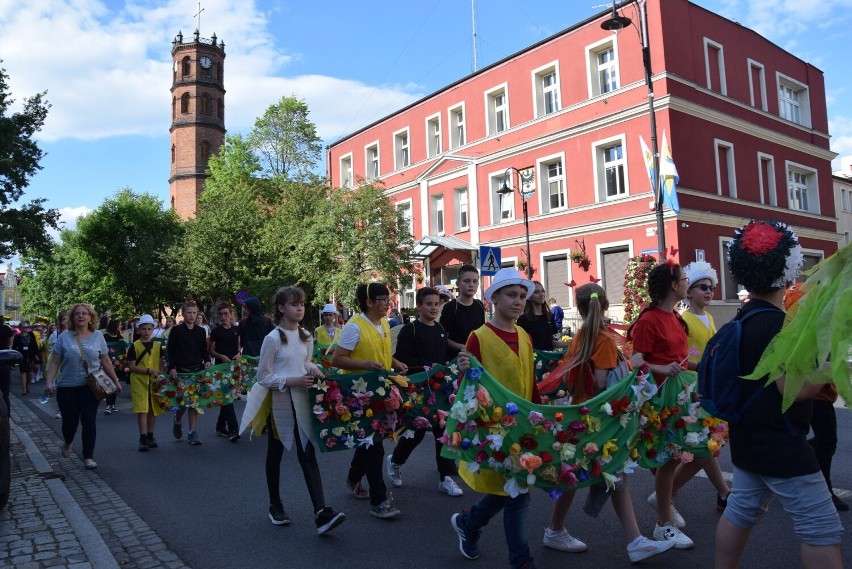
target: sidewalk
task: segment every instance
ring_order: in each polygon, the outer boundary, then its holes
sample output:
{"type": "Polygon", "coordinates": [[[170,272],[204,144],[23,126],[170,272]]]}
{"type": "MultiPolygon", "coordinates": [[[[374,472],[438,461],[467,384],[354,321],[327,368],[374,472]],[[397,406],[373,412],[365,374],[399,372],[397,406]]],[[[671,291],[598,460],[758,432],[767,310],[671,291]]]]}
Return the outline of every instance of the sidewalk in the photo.
{"type": "Polygon", "coordinates": [[[61,456],[61,440],[27,405],[12,394],[11,449],[11,490],[9,503],[0,515],[0,566],[19,569],[62,568],[87,569],[150,568],[189,569],[155,532],[94,472],[80,468],[80,459],[76,455],[66,458],[61,456]]]}

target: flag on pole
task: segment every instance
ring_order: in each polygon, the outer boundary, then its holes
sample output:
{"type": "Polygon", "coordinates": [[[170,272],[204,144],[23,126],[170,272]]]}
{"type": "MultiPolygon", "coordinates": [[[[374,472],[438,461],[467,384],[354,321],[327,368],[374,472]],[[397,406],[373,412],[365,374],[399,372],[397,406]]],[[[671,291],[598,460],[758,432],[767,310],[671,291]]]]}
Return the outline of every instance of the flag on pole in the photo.
{"type": "Polygon", "coordinates": [[[643,157],[651,186],[653,192],[655,189],[654,179],[655,179],[653,160],[653,155],[641,135],[639,137],[643,157]]]}
{"type": "Polygon", "coordinates": [[[663,204],[679,215],[680,209],[676,191],[676,187],[679,181],[678,173],[674,163],[667,139],[665,129],[663,134],[661,158],[660,159],[660,178],[663,204]]]}

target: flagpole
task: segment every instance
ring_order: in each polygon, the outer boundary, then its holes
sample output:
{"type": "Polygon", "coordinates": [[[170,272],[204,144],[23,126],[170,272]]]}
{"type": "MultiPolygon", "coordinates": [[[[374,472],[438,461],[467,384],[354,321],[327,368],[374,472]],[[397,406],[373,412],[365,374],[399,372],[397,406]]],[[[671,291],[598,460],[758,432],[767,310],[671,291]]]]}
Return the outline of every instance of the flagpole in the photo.
{"type": "Polygon", "coordinates": [[[652,190],[654,195],[656,222],[656,229],[658,241],[658,254],[661,262],[666,250],[665,233],[663,215],[663,208],[661,176],[656,121],[655,115],[649,40],[648,33],[646,7],[646,0],[639,0],[642,40],[642,52],[647,92],[651,134],[651,149],[655,178],[652,182],[652,190]]]}

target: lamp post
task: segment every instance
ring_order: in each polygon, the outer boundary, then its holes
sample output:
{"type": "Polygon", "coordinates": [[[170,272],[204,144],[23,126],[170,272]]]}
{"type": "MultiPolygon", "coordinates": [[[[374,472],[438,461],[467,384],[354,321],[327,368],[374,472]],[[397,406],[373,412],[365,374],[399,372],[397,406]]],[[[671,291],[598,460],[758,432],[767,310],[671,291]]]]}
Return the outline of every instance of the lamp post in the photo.
{"type": "Polygon", "coordinates": [[[507,180],[509,180],[512,172],[517,173],[519,182],[517,188],[521,195],[523,206],[523,219],[525,231],[526,243],[526,268],[527,278],[532,280],[533,271],[531,261],[530,239],[528,217],[527,200],[534,195],[535,189],[532,183],[534,180],[534,172],[531,168],[525,173],[513,167],[510,167],[505,170],[503,184],[501,188],[497,191],[498,195],[505,196],[512,194],[515,190],[507,184],[507,180]]]}
{"type": "MultiPolygon", "coordinates": [[[[642,55],[647,93],[650,121],[653,168],[654,175],[651,184],[655,203],[656,225],[658,241],[658,254],[661,259],[666,249],[662,204],[662,194],[660,180],[660,172],[656,122],[654,107],[654,98],[649,41],[647,23],[646,0],[633,0],[639,7],[641,25],[642,55]]],[[[610,31],[617,31],[631,24],[632,20],[625,16],[619,16],[616,11],[615,2],[613,2],[611,17],[601,23],[602,29],[610,31]]]]}

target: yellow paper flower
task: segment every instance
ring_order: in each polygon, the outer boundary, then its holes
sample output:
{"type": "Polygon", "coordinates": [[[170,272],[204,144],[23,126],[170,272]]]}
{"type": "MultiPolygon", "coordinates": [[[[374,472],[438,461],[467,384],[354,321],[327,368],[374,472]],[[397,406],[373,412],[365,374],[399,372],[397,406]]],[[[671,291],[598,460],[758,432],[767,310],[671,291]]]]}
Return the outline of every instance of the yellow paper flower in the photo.
{"type": "Polygon", "coordinates": [[[521,447],[519,443],[515,443],[509,448],[510,454],[511,454],[516,456],[520,454],[521,447]]]}
{"type": "Polygon", "coordinates": [[[604,444],[602,451],[602,457],[607,460],[611,459],[611,454],[618,451],[618,447],[613,438],[604,444]]]}

